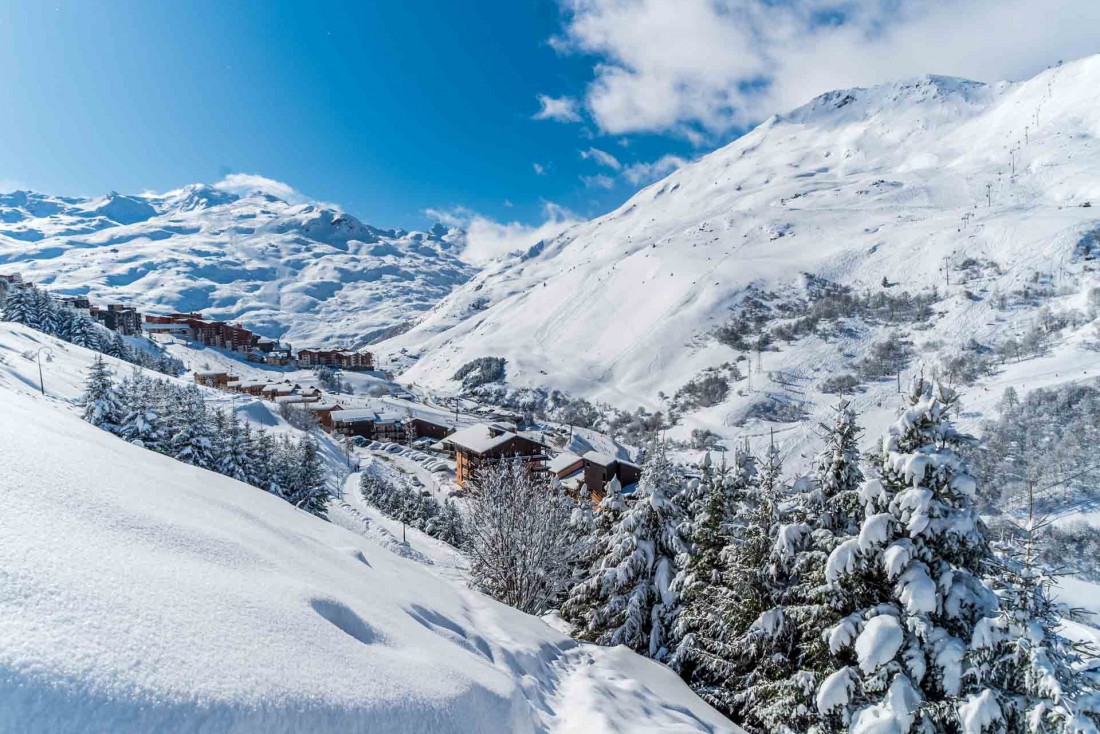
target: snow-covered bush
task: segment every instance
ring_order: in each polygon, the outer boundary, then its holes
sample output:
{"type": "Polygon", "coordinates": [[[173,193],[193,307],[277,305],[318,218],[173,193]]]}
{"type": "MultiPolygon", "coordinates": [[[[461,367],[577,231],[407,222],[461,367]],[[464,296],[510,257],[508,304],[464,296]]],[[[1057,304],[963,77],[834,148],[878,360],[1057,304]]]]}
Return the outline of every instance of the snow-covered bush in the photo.
{"type": "Polygon", "coordinates": [[[836,394],[851,394],[860,388],[861,384],[860,378],[850,372],[831,376],[823,380],[818,386],[821,391],[825,393],[836,394]]]}
{"type": "Polygon", "coordinates": [[[528,613],[541,614],[560,602],[572,582],[573,565],[579,556],[571,521],[575,504],[559,487],[549,481],[544,474],[536,473],[520,459],[506,460],[482,468],[478,475],[478,486],[469,499],[467,530],[471,581],[478,588],[496,599],[528,613]]]}

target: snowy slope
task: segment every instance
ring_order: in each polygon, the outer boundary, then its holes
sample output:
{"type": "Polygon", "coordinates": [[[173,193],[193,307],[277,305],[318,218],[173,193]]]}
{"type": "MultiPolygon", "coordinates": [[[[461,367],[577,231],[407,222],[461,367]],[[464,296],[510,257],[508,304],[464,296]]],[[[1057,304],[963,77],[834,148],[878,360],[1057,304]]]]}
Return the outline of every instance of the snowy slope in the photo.
{"type": "Polygon", "coordinates": [[[262,491],[125,443],[77,419],[69,397],[77,393],[88,353],[76,347],[68,350],[28,329],[0,326],[0,485],[5,505],[0,528],[0,732],[151,731],[234,732],[732,731],[732,727],[698,699],[669,670],[627,651],[580,645],[534,618],[507,608],[390,551],[376,541],[313,517],[262,491]],[[37,395],[37,366],[23,355],[36,345],[50,345],[55,354],[45,365],[47,397],[37,395]]]}
{"type": "MultiPolygon", "coordinates": [[[[743,420],[749,405],[777,394],[806,405],[810,413],[835,400],[816,389],[822,378],[851,369],[885,328],[861,326],[828,342],[812,336],[757,357],[722,345],[710,336],[755,285],[766,291],[799,291],[808,272],[863,292],[879,291],[885,275],[893,293],[940,290],[930,331],[910,334],[917,346],[936,340],[909,368],[930,367],[936,355],[973,337],[991,347],[1029,328],[1039,307],[997,308],[998,297],[1022,288],[1038,271],[1058,294],[1048,302],[1052,309],[1082,308],[1086,291],[1100,282],[1079,253],[1079,243],[1100,227],[1100,55],[1051,69],[1026,82],[990,85],[935,76],[878,87],[831,92],[788,114],[772,118],[749,134],[643,190],[616,211],[572,229],[519,258],[488,268],[449,296],[411,331],[381,344],[380,352],[405,350],[418,357],[401,379],[447,391],[461,387],[450,378],[461,364],[481,356],[507,357],[510,384],[559,388],[625,408],[668,409],[657,393],[671,394],[703,370],[748,355],[763,371],[721,405],[690,414],[680,431],[702,426],[732,438],[747,432],[766,436],[771,425],[743,420]],[[969,257],[997,265],[964,277],[958,270],[969,257]]],[[[894,380],[884,379],[857,396],[857,407],[881,426],[896,406],[894,380]]],[[[1037,371],[1057,372],[1060,359],[1080,364],[1091,325],[1061,333],[1060,356],[1037,371]]],[[[782,426],[787,451],[803,450],[816,419],[782,426]]],[[[981,385],[963,391],[967,401],[984,392],[981,385]]]]}
{"type": "Polygon", "coordinates": [[[53,196],[21,191],[0,195],[0,273],[17,272],[62,294],[89,294],[98,300],[120,300],[153,310],[200,311],[212,317],[240,321],[264,335],[285,338],[297,346],[361,345],[381,330],[401,324],[428,309],[473,274],[473,269],[458,259],[463,233],[438,226],[426,233],[376,229],[325,204],[292,204],[264,190],[241,195],[213,186],[195,185],[161,195],[126,196],[114,193],[96,200],[53,196]]]}

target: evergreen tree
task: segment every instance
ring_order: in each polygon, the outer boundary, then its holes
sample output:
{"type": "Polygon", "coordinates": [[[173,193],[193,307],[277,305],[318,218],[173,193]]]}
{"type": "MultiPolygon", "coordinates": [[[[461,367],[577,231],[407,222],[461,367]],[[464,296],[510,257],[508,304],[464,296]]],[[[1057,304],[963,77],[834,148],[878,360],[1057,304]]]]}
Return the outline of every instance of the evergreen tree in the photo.
{"type": "Polygon", "coordinates": [[[133,374],[121,383],[119,390],[121,400],[122,412],[119,434],[124,440],[152,450],[160,450],[163,437],[162,430],[162,421],[157,409],[158,390],[156,385],[141,371],[135,368],[133,374]]]}
{"type": "Polygon", "coordinates": [[[624,644],[638,652],[658,660],[668,657],[670,635],[679,610],[678,599],[671,585],[677,571],[677,560],[688,550],[680,531],[681,517],[673,499],[682,489],[682,478],[669,460],[664,445],[658,445],[650,454],[644,466],[634,502],[623,514],[612,534],[597,572],[584,585],[583,593],[594,593],[597,603],[587,616],[583,634],[601,644],[624,644]]]}
{"type": "Polygon", "coordinates": [[[751,732],[805,732],[811,710],[804,703],[813,687],[799,665],[797,617],[788,610],[795,560],[810,538],[810,528],[803,523],[781,524],[779,501],[785,490],[780,481],[781,463],[773,443],[758,473],[741,468],[732,493],[733,510],[727,544],[720,553],[713,583],[701,588],[688,612],[694,639],[685,656],[693,687],[707,700],[751,732]]]}
{"type": "Polygon", "coordinates": [[[444,502],[440,511],[435,537],[457,548],[462,548],[465,544],[465,535],[462,517],[452,501],[448,499],[444,502]]]}
{"type": "Polygon", "coordinates": [[[330,494],[326,485],[326,473],[318,444],[312,436],[307,435],[295,446],[290,449],[288,458],[292,464],[289,470],[291,479],[286,499],[292,504],[313,514],[324,517],[330,494]]]}
{"type": "Polygon", "coordinates": [[[234,413],[223,414],[223,425],[219,440],[221,446],[217,456],[216,471],[224,475],[247,483],[250,477],[248,469],[248,456],[249,446],[241,422],[234,413]]]}
{"type": "Polygon", "coordinates": [[[616,475],[607,483],[605,495],[597,506],[592,522],[592,536],[589,542],[579,549],[578,567],[584,570],[575,581],[560,609],[561,617],[578,628],[587,625],[589,615],[600,599],[598,585],[587,583],[591,578],[599,573],[601,561],[608,551],[608,545],[626,507],[620,480],[616,475]]]}
{"type": "Polygon", "coordinates": [[[3,320],[23,324],[29,324],[31,319],[31,294],[32,288],[28,286],[15,286],[8,291],[3,305],[3,320]]]}
{"type": "Polygon", "coordinates": [[[262,428],[252,435],[250,451],[250,461],[252,468],[252,483],[262,489],[277,496],[281,496],[281,490],[276,480],[277,474],[276,464],[277,460],[276,443],[272,435],[262,428]]]}
{"type": "Polygon", "coordinates": [[[948,416],[956,398],[951,390],[918,377],[910,390],[910,404],[883,439],[881,461],[874,478],[863,484],[864,517],[858,535],[837,545],[828,558],[825,577],[837,595],[862,598],[866,603],[827,631],[830,649],[841,665],[820,683],[816,696],[817,708],[825,716],[824,731],[871,730],[872,725],[886,731],[956,731],[960,727],[957,706],[965,696],[981,693],[975,680],[964,676],[964,655],[980,621],[990,614],[996,599],[980,578],[980,567],[990,556],[972,501],[976,486],[959,451],[970,440],[953,427],[948,416]]]}
{"type": "Polygon", "coordinates": [[[1000,549],[997,571],[992,582],[999,598],[999,610],[995,617],[979,620],[967,658],[967,675],[988,687],[970,695],[957,709],[965,734],[1080,734],[1100,732],[1100,684],[1085,671],[1088,661],[1097,659],[1096,649],[1067,639],[1060,630],[1065,620],[1084,621],[1084,613],[1056,602],[1051,593],[1057,579],[1037,561],[1036,534],[1041,526],[1029,520],[1023,542],[1007,543],[1000,549]]]}
{"type": "Polygon", "coordinates": [[[842,400],[835,410],[835,418],[825,437],[825,446],[815,462],[815,476],[820,493],[820,516],[815,525],[835,535],[844,536],[857,534],[863,513],[858,494],[864,478],[860,465],[860,455],[858,444],[861,433],[849,401],[842,400]]]}
{"type": "Polygon", "coordinates": [[[167,420],[169,438],[167,443],[166,452],[178,460],[206,469],[215,469],[212,429],[210,416],[201,392],[195,385],[177,390],[167,420]]]}
{"type": "Polygon", "coordinates": [[[121,408],[111,372],[102,358],[97,355],[90,366],[85,383],[85,390],[81,402],[83,406],[83,418],[91,424],[111,432],[118,432],[121,415],[121,408]]]}
{"type": "Polygon", "coordinates": [[[50,335],[56,335],[58,331],[58,323],[55,305],[52,298],[44,291],[33,287],[30,292],[30,299],[31,319],[27,324],[38,330],[50,335]]]}

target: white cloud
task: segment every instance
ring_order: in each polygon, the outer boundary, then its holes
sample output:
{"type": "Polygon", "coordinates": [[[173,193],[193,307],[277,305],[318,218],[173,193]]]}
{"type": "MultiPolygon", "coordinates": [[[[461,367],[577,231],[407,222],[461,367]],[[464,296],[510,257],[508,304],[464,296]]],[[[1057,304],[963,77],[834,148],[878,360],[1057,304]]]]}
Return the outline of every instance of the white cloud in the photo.
{"type": "Polygon", "coordinates": [[[425,212],[428,216],[449,225],[463,228],[466,232],[466,243],[461,255],[462,259],[476,265],[482,265],[500,256],[515,252],[523,252],[542,240],[549,240],[582,220],[567,209],[551,202],[543,202],[543,221],[536,225],[529,225],[518,222],[499,222],[464,207],[454,207],[450,209],[430,209],[425,212]]]}
{"type": "Polygon", "coordinates": [[[214,188],[243,196],[251,193],[258,192],[269,194],[290,203],[302,203],[309,200],[289,185],[260,175],[251,174],[233,173],[213,185],[214,188]]]}
{"type": "Polygon", "coordinates": [[[590,176],[581,176],[580,179],[588,188],[597,188],[610,189],[614,187],[615,183],[613,178],[604,174],[598,174],[590,176]]]}
{"type": "Polygon", "coordinates": [[[652,162],[641,162],[629,165],[623,170],[622,175],[635,186],[658,180],[688,163],[686,159],[671,154],[667,154],[652,162]]]}
{"type": "Polygon", "coordinates": [[[536,162],[532,164],[535,175],[542,176],[546,174],[546,168],[541,164],[536,162]]]}
{"type": "Polygon", "coordinates": [[[540,105],[540,110],[532,116],[535,120],[552,120],[560,122],[577,122],[581,119],[578,110],[576,100],[567,96],[556,98],[541,94],[537,96],[540,105]]]}
{"type": "Polygon", "coordinates": [[[1100,27],[1100,3],[1092,0],[910,0],[901,3],[882,0],[792,0],[782,4],[767,0],[561,0],[566,18],[563,33],[551,43],[559,52],[595,55],[594,79],[586,90],[584,104],[603,133],[675,132],[698,141],[791,109],[830,89],[859,86],[933,73],[990,81],[1025,78],[1060,59],[1067,60],[1097,52],[1095,28],[1100,27]]]}
{"type": "Polygon", "coordinates": [[[580,152],[581,157],[586,160],[592,160],[598,164],[612,169],[617,171],[621,169],[622,165],[618,159],[613,155],[605,151],[592,147],[587,150],[580,152]]]}

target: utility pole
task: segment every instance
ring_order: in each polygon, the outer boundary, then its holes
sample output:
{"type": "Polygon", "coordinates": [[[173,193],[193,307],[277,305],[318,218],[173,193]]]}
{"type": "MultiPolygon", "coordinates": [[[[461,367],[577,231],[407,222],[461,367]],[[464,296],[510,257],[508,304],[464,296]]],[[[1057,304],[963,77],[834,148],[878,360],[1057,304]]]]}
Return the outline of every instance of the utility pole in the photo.
{"type": "Polygon", "coordinates": [[[43,373],[41,358],[42,352],[45,351],[52,356],[52,350],[49,346],[39,347],[36,353],[36,359],[38,364],[38,368],[40,380],[40,391],[43,396],[45,396],[43,373]]]}
{"type": "Polygon", "coordinates": [[[987,206],[991,208],[991,195],[992,183],[986,183],[987,195],[987,206]]]}

